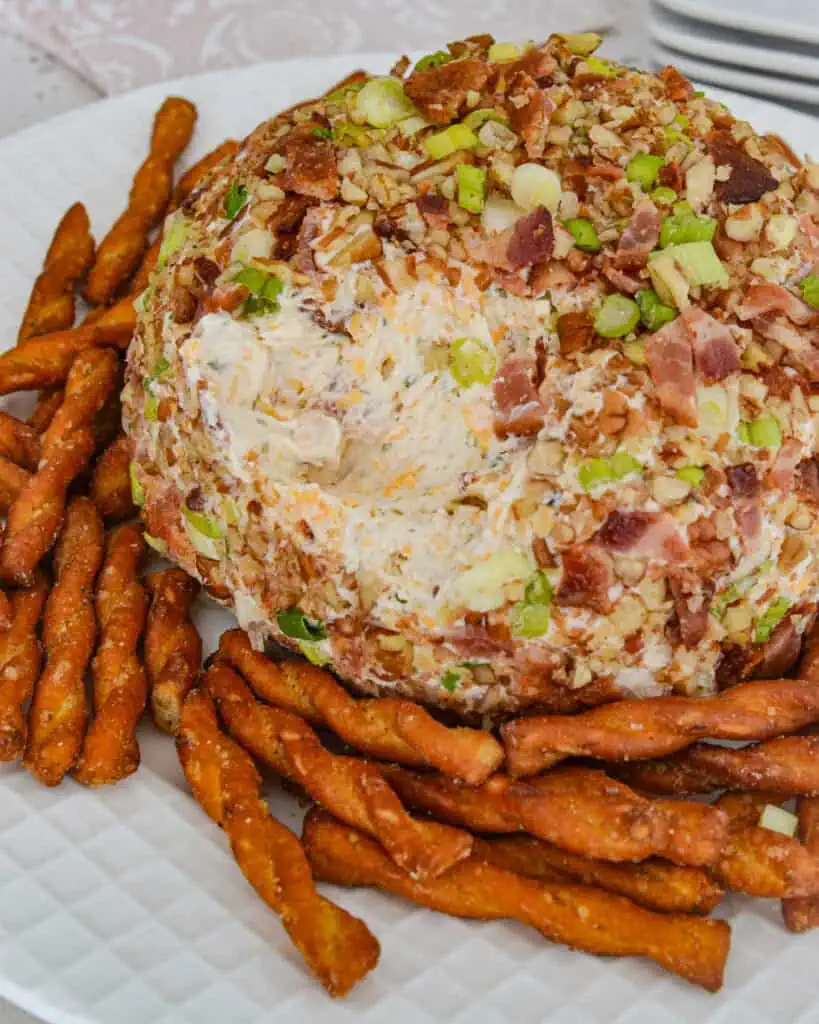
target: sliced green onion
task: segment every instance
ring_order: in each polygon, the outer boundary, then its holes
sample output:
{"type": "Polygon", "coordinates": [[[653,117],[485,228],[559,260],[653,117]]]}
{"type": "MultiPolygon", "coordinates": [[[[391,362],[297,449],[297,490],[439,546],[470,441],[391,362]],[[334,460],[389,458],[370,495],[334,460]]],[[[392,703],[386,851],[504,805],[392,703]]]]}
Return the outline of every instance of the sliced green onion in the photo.
{"type": "Polygon", "coordinates": [[[744,422],[746,443],[756,447],[767,448],[779,447],[782,439],[780,424],[772,415],[763,415],[755,420],[744,422]]]}
{"type": "Polygon", "coordinates": [[[540,164],[532,162],[527,162],[517,166],[513,173],[510,185],[511,198],[524,210],[534,210],[542,205],[555,214],[560,202],[562,186],[560,177],[555,171],[540,164]]]}
{"type": "Polygon", "coordinates": [[[477,214],[481,213],[485,203],[486,183],[487,173],[486,169],[466,164],[460,164],[456,169],[457,193],[457,201],[459,206],[469,212],[477,214]]]}
{"type": "Polygon", "coordinates": [[[234,276],[233,281],[248,288],[251,294],[244,302],[242,308],[242,316],[247,317],[257,315],[268,315],[278,312],[280,308],[279,299],[285,286],[280,278],[252,266],[244,268],[234,276]]]}
{"type": "Polygon", "coordinates": [[[774,629],[787,613],[792,603],[787,598],[777,598],[766,610],[757,622],[754,638],[754,643],[764,643],[768,641],[774,629]]]}
{"type": "Polygon", "coordinates": [[[443,131],[435,133],[424,140],[425,149],[434,160],[441,160],[459,150],[470,149],[478,145],[478,138],[474,131],[464,122],[452,125],[443,131]]]}
{"type": "Polygon", "coordinates": [[[663,132],[664,140],[667,148],[671,148],[674,144],[681,142],[690,147],[693,147],[693,142],[689,136],[672,125],[665,127],[663,132]]]}
{"type": "Polygon", "coordinates": [[[366,84],[367,80],[366,79],[355,82],[344,85],[334,90],[325,97],[326,101],[337,105],[345,100],[348,95],[359,92],[366,84]]]}
{"type": "Polygon", "coordinates": [[[672,123],[674,127],[676,127],[684,131],[690,126],[690,119],[686,116],[680,113],[678,113],[675,117],[672,123]]]}
{"type": "Polygon", "coordinates": [[[573,237],[578,248],[586,252],[600,252],[601,244],[596,230],[590,219],[577,217],[564,221],[564,226],[573,237]]]}
{"type": "Polygon", "coordinates": [[[651,154],[639,152],[631,159],[626,169],[626,176],[628,181],[637,182],[646,192],[654,186],[660,169],[665,163],[665,158],[651,154]]]}
{"type": "Polygon", "coordinates": [[[158,422],[158,399],[150,390],[146,390],[145,394],[144,409],[144,418],[150,422],[158,422]]]}
{"type": "Polygon", "coordinates": [[[224,201],[224,211],[227,219],[233,220],[247,203],[249,198],[249,193],[247,188],[243,185],[233,181],[224,201]]]}
{"type": "Polygon", "coordinates": [[[512,633],[516,636],[526,638],[535,638],[543,635],[548,631],[551,614],[549,605],[539,604],[530,604],[524,601],[514,605],[510,612],[509,619],[512,633]]]}
{"type": "Polygon", "coordinates": [[[464,677],[463,671],[451,668],[446,670],[440,681],[442,687],[451,693],[455,691],[462,681],[464,677]]]}
{"type": "Polygon", "coordinates": [[[643,342],[635,340],[629,341],[623,343],[622,348],[623,354],[634,364],[640,366],[647,366],[646,344],[643,342]]]}
{"type": "Polygon", "coordinates": [[[454,341],[449,347],[449,369],[454,380],[462,387],[467,388],[477,384],[484,385],[489,384],[495,375],[497,364],[496,354],[489,344],[473,338],[463,337],[454,341]]]}
{"type": "Polygon", "coordinates": [[[635,457],[625,450],[618,450],[609,460],[613,475],[616,480],[622,479],[626,476],[636,472],[642,473],[642,465],[635,457]]]}
{"type": "Polygon", "coordinates": [[[160,357],[154,367],[154,369],[148,379],[152,381],[158,380],[170,367],[169,361],[164,357],[160,357]]]}
{"type": "Polygon", "coordinates": [[[331,130],[325,127],[320,127],[313,130],[311,134],[315,137],[321,139],[332,139],[333,135],[331,130]]]}
{"type": "Polygon", "coordinates": [[[397,78],[386,76],[369,80],[356,96],[356,107],[364,116],[369,124],[377,128],[389,127],[396,122],[417,113],[413,103],[406,95],[402,84],[397,78]]]}
{"type": "Polygon", "coordinates": [[[660,248],[666,248],[672,245],[701,241],[712,241],[717,227],[717,220],[713,218],[683,213],[667,217],[662,221],[660,236],[660,248]]]}
{"type": "Polygon", "coordinates": [[[679,468],[676,473],[677,478],[696,488],[700,486],[704,480],[705,474],[704,470],[697,466],[691,465],[679,468]]]}
{"type": "Polygon", "coordinates": [[[333,129],[333,137],[336,142],[340,144],[349,144],[361,148],[368,146],[373,142],[373,133],[362,126],[349,121],[345,121],[336,124],[333,129]]]}
{"type": "Polygon", "coordinates": [[[504,116],[492,108],[480,108],[471,112],[463,119],[463,123],[473,131],[478,132],[481,127],[486,123],[490,121],[494,121],[502,124],[507,127],[509,126],[509,120],[504,116]]]}
{"type": "Polygon", "coordinates": [[[639,290],[634,297],[639,309],[641,322],[647,329],[653,332],[657,331],[662,325],[675,319],[677,312],[674,307],[664,304],[653,289],[645,288],[639,290]]]}
{"type": "Polygon", "coordinates": [[[160,538],[150,534],[147,532],[143,532],[143,536],[147,544],[158,553],[163,556],[167,555],[168,551],[166,542],[160,538]]]}
{"type": "Polygon", "coordinates": [[[607,296],[596,316],[594,326],[597,333],[606,338],[617,338],[628,334],[637,326],[640,320],[640,310],[636,302],[619,293],[607,296]]]}
{"type": "Polygon", "coordinates": [[[327,632],[324,626],[320,621],[308,619],[298,608],[292,607],[278,613],[277,618],[278,629],[286,636],[295,639],[314,643],[326,639],[327,632]]]}
{"type": "Polygon", "coordinates": [[[490,46],[487,52],[487,58],[490,62],[503,63],[511,62],[521,55],[521,47],[512,43],[495,43],[490,46]]]}
{"type": "Polygon", "coordinates": [[[427,127],[427,122],[420,114],[403,119],[396,123],[396,127],[400,133],[406,137],[410,137],[427,127]]]}
{"type": "Polygon", "coordinates": [[[819,274],[813,273],[803,278],[799,285],[800,292],[805,302],[813,308],[819,309],[819,274]]]}
{"type": "Polygon", "coordinates": [[[189,235],[189,224],[181,214],[176,214],[166,221],[165,229],[157,258],[157,269],[162,269],[171,255],[183,246],[189,235]]]}
{"type": "Polygon", "coordinates": [[[694,211],[690,204],[687,200],[682,200],[673,204],[673,213],[679,216],[688,215],[693,215],[694,211]]]}
{"type": "Polygon", "coordinates": [[[560,37],[572,54],[580,56],[587,56],[600,46],[602,42],[602,36],[594,32],[583,32],[585,33],[565,34],[560,34],[560,37]]]}
{"type": "Polygon", "coordinates": [[[195,511],[184,505],[182,511],[188,527],[188,533],[192,543],[198,552],[205,557],[212,560],[219,560],[226,554],[226,544],[222,526],[216,518],[201,512],[195,511]]]}
{"type": "Polygon", "coordinates": [[[129,463],[129,472],[132,500],[134,505],[141,508],[145,505],[146,496],[144,487],[135,475],[135,462],[129,463]]]}
{"type": "Polygon", "coordinates": [[[729,284],[729,276],[716,253],[712,243],[708,241],[696,241],[670,246],[663,252],[671,255],[683,274],[691,287],[714,285],[724,287],[729,284]]]}
{"type": "Polygon", "coordinates": [[[312,664],[318,666],[322,666],[327,664],[332,660],[329,654],[323,652],[320,643],[301,640],[297,640],[297,646],[306,659],[312,664]]]}
{"type": "Polygon", "coordinates": [[[609,460],[605,458],[593,458],[582,463],[578,470],[578,479],[582,488],[588,492],[601,485],[615,482],[615,477],[609,460]]]}
{"type": "Polygon", "coordinates": [[[524,599],[528,604],[548,605],[552,603],[554,591],[550,581],[545,571],[537,570],[527,582],[524,593],[524,599]]]}
{"type": "Polygon", "coordinates": [[[659,186],[650,193],[650,197],[655,204],[663,206],[668,206],[674,203],[678,196],[676,192],[669,187],[663,186],[659,186]]]}
{"type": "Polygon", "coordinates": [[[452,55],[446,51],[439,50],[421,57],[415,65],[413,70],[417,72],[422,72],[451,62],[453,59],[452,55]]]}
{"type": "Polygon", "coordinates": [[[594,56],[589,56],[582,62],[578,66],[575,73],[582,73],[600,76],[606,78],[613,78],[618,76],[618,69],[610,62],[594,56]]]}
{"type": "Polygon", "coordinates": [[[455,582],[453,589],[453,599],[471,611],[486,612],[502,606],[506,601],[504,587],[512,581],[528,579],[534,567],[530,556],[517,549],[505,548],[496,551],[461,574],[455,582]]]}

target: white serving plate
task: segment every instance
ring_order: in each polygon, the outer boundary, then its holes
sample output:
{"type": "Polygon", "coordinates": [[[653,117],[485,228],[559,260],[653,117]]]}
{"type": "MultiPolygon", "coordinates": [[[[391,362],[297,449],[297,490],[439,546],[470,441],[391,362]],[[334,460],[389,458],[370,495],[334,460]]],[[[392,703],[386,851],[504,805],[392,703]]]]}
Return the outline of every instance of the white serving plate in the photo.
{"type": "Polygon", "coordinates": [[[659,4],[674,12],[708,24],[790,40],[799,43],[819,43],[819,7],[814,0],[656,0],[659,4]]]}
{"type": "MultiPolygon", "coordinates": [[[[712,997],[642,961],[601,960],[553,946],[522,926],[455,921],[370,891],[333,890],[332,896],[368,922],[383,946],[380,966],[343,1002],[332,1002],[307,974],[274,915],[257,899],[233,863],[221,835],[188,796],[170,740],[143,729],[144,764],[134,777],[111,789],[89,791],[68,780],[56,790],[42,789],[18,766],[0,770],[0,995],[52,1024],[429,1024],[509,1024],[619,1022],[623,1024],[716,1022],[817,1021],[815,972],[819,935],[794,937],[783,930],[775,902],[728,900],[719,911],[734,922],[734,947],[723,992],[712,997]]],[[[66,207],[79,198],[88,204],[98,233],[119,213],[134,169],[143,155],[152,112],[170,91],[188,96],[199,104],[200,117],[190,162],[228,135],[240,136],[275,110],[322,90],[349,72],[353,60],[337,57],[267,65],[174,81],[87,107],[0,141],[0,329],[10,345],[52,229],[66,207]]],[[[805,116],[749,99],[722,95],[740,115],[784,135],[799,152],[818,147],[819,124],[805,116]]],[[[202,603],[196,614],[209,650],[233,619],[210,603],[202,603]]],[[[295,827],[301,817],[295,802],[272,788],[273,811],[295,827]]],[[[384,72],[393,60],[387,54],[359,58],[364,67],[384,72]]]]}
{"type": "Polygon", "coordinates": [[[651,5],[648,26],[651,37],[664,46],[701,60],[715,61],[748,69],[755,69],[770,74],[778,74],[805,79],[819,83],[819,53],[815,47],[805,47],[810,53],[794,53],[786,46],[776,46],[776,39],[731,31],[672,14],[657,1],[651,5]]]}
{"type": "Polygon", "coordinates": [[[767,74],[761,71],[752,71],[710,61],[698,59],[665,47],[654,40],[651,45],[651,57],[658,65],[672,64],[691,79],[709,82],[727,88],[799,103],[819,105],[819,81],[813,83],[776,74],[767,74]]]}

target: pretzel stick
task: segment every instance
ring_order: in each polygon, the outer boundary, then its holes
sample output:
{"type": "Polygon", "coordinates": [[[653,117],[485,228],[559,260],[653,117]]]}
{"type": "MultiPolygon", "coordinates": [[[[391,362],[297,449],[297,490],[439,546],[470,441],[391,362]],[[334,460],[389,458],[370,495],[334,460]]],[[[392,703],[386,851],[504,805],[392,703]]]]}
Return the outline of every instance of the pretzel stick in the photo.
{"type": "Polygon", "coordinates": [[[145,670],[137,654],[137,647],[144,628],[147,610],[147,594],[138,577],[147,549],[139,524],[126,524],[115,529],[109,536],[104,563],[97,585],[96,608],[100,634],[99,646],[92,665],[95,714],[87,733],[79,762],[74,773],[78,782],[92,786],[115,783],[133,773],[139,767],[140,757],[136,728],[147,699],[147,680],[145,670]]]}
{"type": "Polygon", "coordinates": [[[84,427],[69,437],[46,459],[42,461],[38,470],[27,482],[9,509],[5,537],[0,554],[0,577],[21,586],[30,585],[36,565],[54,544],[62,524],[68,487],[90,461],[96,446],[90,428],[84,427]]]}
{"type": "Polygon", "coordinates": [[[713,697],[660,697],[648,699],[627,699],[573,716],[548,716],[517,719],[504,725],[502,731],[510,773],[520,776],[533,774],[569,756],[584,756],[613,761],[623,761],[661,756],[683,749],[696,739],[759,740],[794,731],[819,718],[819,683],[798,679],[779,679],[740,684],[713,697]]]}
{"type": "Polygon", "coordinates": [[[145,661],[150,683],[150,700],[154,721],[159,728],[173,736],[178,731],[181,708],[199,673],[202,659],[202,642],[198,631],[190,619],[190,608],[200,589],[200,584],[181,569],[173,568],[150,575],[147,581],[152,598],[147,620],[145,639],[145,661]]]}
{"type": "Polygon", "coordinates": [[[489,733],[461,727],[445,727],[415,703],[395,698],[354,699],[329,672],[305,663],[295,662],[274,663],[253,649],[247,636],[240,629],[223,633],[220,643],[219,654],[239,671],[262,700],[294,712],[316,724],[326,725],[357,750],[374,757],[415,765],[432,767],[475,784],[485,780],[500,764],[503,754],[499,744],[489,733]]]}
{"type": "Polygon", "coordinates": [[[501,837],[489,840],[475,838],[473,856],[519,874],[548,881],[560,881],[568,878],[616,893],[652,910],[681,913],[708,913],[721,901],[723,892],[703,869],[674,865],[656,858],[634,864],[605,862],[573,854],[530,836],[517,835],[501,837]]]}
{"type": "MultiPolygon", "coordinates": [[[[800,933],[813,929],[819,925],[819,895],[803,897],[795,897],[783,899],[782,908],[785,925],[790,931],[800,933]]],[[[802,798],[797,802],[798,826],[798,836],[810,855],[819,859],[819,798],[802,798]]]]}
{"type": "Polygon", "coordinates": [[[647,761],[618,766],[615,775],[636,788],[662,794],[684,794],[707,793],[723,789],[746,790],[761,790],[789,795],[810,795],[819,793],[819,736],[785,736],[737,749],[702,743],[695,744],[680,752],[665,759],[647,761]]]}
{"type": "Polygon", "coordinates": [[[112,348],[93,348],[77,354],[67,377],[63,401],[42,437],[42,456],[48,458],[70,436],[79,428],[91,422],[102,409],[115,386],[119,362],[117,354],[112,348]]]}
{"type": "Polygon", "coordinates": [[[90,494],[101,515],[107,520],[119,521],[133,517],[137,511],[133,502],[130,475],[130,443],[127,437],[120,435],[108,446],[95,463],[91,483],[90,494]]]}
{"type": "Polygon", "coordinates": [[[44,618],[43,637],[46,654],[46,666],[35,687],[29,715],[28,740],[25,755],[25,764],[36,778],[45,785],[56,786],[73,766],[80,751],[87,721],[87,703],[84,676],[94,648],[96,629],[92,600],[93,583],[102,561],[103,547],[103,527],[93,503],[87,498],[79,497],[70,502],[55,556],[55,583],[48,597],[44,618]]]}
{"type": "Polygon", "coordinates": [[[331,996],[344,995],[376,965],[380,952],[378,943],[364,923],[317,893],[300,839],[273,818],[260,794],[260,778],[250,757],[219,730],[214,709],[203,691],[193,690],[184,703],[177,743],[178,757],[195,798],[212,819],[224,829],[241,872],[268,906],[277,914],[297,949],[331,996]]]}
{"type": "Polygon", "coordinates": [[[299,783],[310,796],[345,821],[378,839],[396,863],[415,877],[431,877],[442,873],[471,852],[472,837],[463,831],[436,823],[412,819],[376,766],[358,758],[338,756],[325,749],[311,727],[302,718],[277,708],[260,704],[237,674],[224,664],[215,664],[207,672],[204,683],[231,735],[258,759],[283,776],[299,783]]]}
{"type": "Polygon", "coordinates": [[[765,804],[778,799],[761,794],[736,794],[722,796],[715,805],[727,814],[730,822],[730,834],[728,842],[718,862],[709,869],[718,882],[729,889],[757,897],[784,898],[819,895],[819,858],[815,857],[796,839],[758,825],[760,813],[765,804]]]}
{"type": "Polygon", "coordinates": [[[33,390],[60,385],[66,380],[75,356],[86,349],[103,345],[115,345],[126,348],[131,339],[136,317],[134,312],[127,322],[106,323],[102,321],[35,338],[0,355],[0,395],[22,390],[33,390]]]}
{"type": "Polygon", "coordinates": [[[174,191],[171,203],[171,209],[175,209],[181,206],[184,202],[202,183],[216,167],[235,156],[240,144],[237,140],[227,139],[196,162],[179,178],[174,191]]]}
{"type": "Polygon", "coordinates": [[[0,455],[0,514],[6,514],[32,478],[32,474],[0,455]]]}
{"type": "Polygon", "coordinates": [[[40,457],[40,438],[37,430],[8,413],[0,411],[0,456],[8,459],[20,466],[32,472],[36,470],[40,457]]]}
{"type": "Polygon", "coordinates": [[[64,215],[56,229],[45,258],[42,272],[35,281],[17,338],[19,344],[35,336],[63,330],[72,326],[75,314],[75,288],[88,270],[94,258],[94,243],[86,210],[81,203],[75,203],[64,215]]]}
{"type": "Polygon", "coordinates": [[[710,991],[719,990],[731,939],[728,924],[685,915],[657,914],[603,890],[574,883],[534,881],[472,857],[456,865],[442,877],[420,881],[401,871],[372,839],[316,809],[305,818],[303,841],[315,874],[324,881],[347,886],[369,886],[382,889],[442,913],[478,920],[512,919],[531,926],[549,940],[586,952],[616,956],[642,956],[710,991]]]}
{"type": "Polygon", "coordinates": [[[651,801],[596,770],[571,767],[521,782],[499,773],[479,787],[464,786],[446,777],[416,773],[396,766],[383,766],[382,771],[405,804],[423,810],[446,821],[486,833],[527,832],[571,852],[605,861],[638,861],[657,854],[678,863],[700,866],[716,861],[727,837],[727,823],[721,813],[706,805],[677,801],[651,801]]]}
{"type": "Polygon", "coordinates": [[[0,761],[11,761],[21,756],[25,747],[27,728],[23,707],[30,698],[40,672],[42,653],[41,645],[37,635],[37,627],[48,592],[48,581],[43,573],[38,572],[31,587],[17,590],[11,595],[12,619],[10,627],[0,635],[0,761]]]}
{"type": "Polygon", "coordinates": [[[41,392],[32,411],[27,420],[27,425],[37,434],[43,433],[48,426],[57,410],[62,403],[64,393],[61,388],[41,392]]]}
{"type": "Polygon", "coordinates": [[[100,244],[86,282],[84,293],[89,302],[100,306],[106,304],[135,271],[145,251],[149,232],[159,221],[167,208],[171,195],[173,166],[190,140],[196,119],[196,109],[188,100],[169,96],[155,115],[149,154],[135,174],[130,191],[128,205],[100,244]]]}

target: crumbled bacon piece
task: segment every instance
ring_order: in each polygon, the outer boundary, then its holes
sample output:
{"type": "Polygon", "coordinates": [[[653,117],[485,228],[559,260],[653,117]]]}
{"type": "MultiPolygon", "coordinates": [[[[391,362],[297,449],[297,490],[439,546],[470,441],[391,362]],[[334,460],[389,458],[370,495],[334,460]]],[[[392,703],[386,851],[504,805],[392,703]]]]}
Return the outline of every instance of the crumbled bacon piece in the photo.
{"type": "MultiPolygon", "coordinates": [[[[510,77],[519,71],[528,75],[537,83],[542,85],[550,83],[557,66],[557,62],[553,56],[544,49],[533,48],[510,64],[508,70],[510,77]]],[[[506,67],[502,70],[507,71],[506,67]]]]}
{"type": "Polygon", "coordinates": [[[644,266],[651,251],[656,247],[660,235],[661,219],[658,209],[650,199],[645,198],[637,204],[627,226],[620,237],[614,260],[615,267],[624,270],[630,270],[644,266]]]}
{"type": "Polygon", "coordinates": [[[336,149],[331,141],[315,137],[293,134],[285,143],[286,168],[282,176],[282,187],[288,191],[322,200],[332,200],[339,192],[339,180],[336,149]]]}
{"type": "Polygon", "coordinates": [[[624,511],[616,510],[609,514],[605,522],[596,535],[597,542],[608,549],[637,558],[659,559],[671,563],[685,562],[689,554],[688,547],[673,518],[665,512],[624,511]]]}
{"type": "Polygon", "coordinates": [[[291,234],[297,231],[307,211],[312,204],[312,200],[307,195],[288,194],[279,202],[267,221],[267,226],[269,230],[275,233],[291,234]]]}
{"type": "Polygon", "coordinates": [[[428,120],[436,124],[448,124],[456,119],[470,91],[481,91],[489,76],[490,68],[484,61],[472,56],[423,71],[414,71],[405,83],[405,92],[428,120]]]}
{"type": "Polygon", "coordinates": [[[675,421],[690,426],[697,426],[696,385],[694,373],[692,347],[681,320],[677,318],[650,337],[646,351],[650,374],[661,406],[675,421]]]}
{"type": "Polygon", "coordinates": [[[767,476],[766,482],[771,488],[776,488],[784,492],[790,490],[793,484],[796,470],[802,459],[802,446],[797,440],[788,440],[779,450],[775,459],[774,463],[767,476]]]}
{"type": "Polygon", "coordinates": [[[592,344],[595,335],[594,322],[588,311],[581,311],[565,313],[558,317],[556,324],[556,328],[560,344],[561,355],[568,355],[589,349],[592,344]]]}
{"type": "Polygon", "coordinates": [[[704,581],[693,571],[685,569],[676,571],[669,575],[669,583],[673,599],[676,624],[683,644],[690,649],[701,642],[707,630],[710,604],[714,587],[709,581],[704,581]]]}
{"type": "Polygon", "coordinates": [[[602,273],[607,279],[618,291],[628,295],[633,295],[642,288],[645,287],[645,282],[634,276],[628,274],[616,266],[614,261],[610,259],[606,259],[603,266],[602,273]]]}
{"type": "Polygon", "coordinates": [[[683,75],[671,64],[658,71],[658,77],[665,83],[666,93],[673,102],[684,102],[692,98],[695,90],[690,80],[683,75]]]}
{"type": "Polygon", "coordinates": [[[507,96],[507,107],[513,127],[523,140],[527,154],[532,159],[543,157],[550,114],[555,110],[555,104],[538,86],[535,80],[526,72],[518,72],[512,80],[507,96]]]}
{"type": "Polygon", "coordinates": [[[450,224],[449,205],[445,197],[431,193],[427,193],[416,198],[416,204],[424,219],[434,228],[444,229],[450,224]]]}
{"type": "Polygon", "coordinates": [[[315,277],[318,272],[314,259],[314,252],[311,244],[321,232],[321,225],[322,215],[319,208],[312,208],[304,217],[297,235],[295,248],[292,260],[293,264],[297,269],[311,277],[315,277]]]}
{"type": "Polygon", "coordinates": [[[613,569],[610,557],[604,552],[590,544],[575,544],[563,551],[561,561],[562,574],[556,597],[559,604],[590,608],[602,614],[608,613],[612,606],[609,591],[614,581],[613,569]]]}
{"type": "Polygon", "coordinates": [[[530,436],[538,433],[545,421],[545,412],[530,375],[530,366],[522,359],[511,359],[501,366],[493,382],[493,392],[496,408],[494,427],[496,434],[501,438],[511,435],[519,435],[530,436]]]}
{"type": "Polygon", "coordinates": [[[796,478],[798,491],[801,498],[815,505],[819,505],[819,459],[815,458],[804,459],[798,466],[796,478]]]}
{"type": "Polygon", "coordinates": [[[778,182],[763,163],[752,157],[735,143],[730,136],[721,133],[713,136],[707,141],[708,150],[717,167],[728,166],[731,170],[729,177],[723,181],[718,178],[715,184],[716,195],[723,203],[742,204],[758,201],[764,194],[777,188],[778,182]]]}
{"type": "Polygon", "coordinates": [[[513,228],[506,255],[510,269],[517,270],[545,261],[551,257],[554,247],[554,233],[552,217],[548,210],[541,206],[529,214],[519,219],[513,228]]]}
{"type": "Polygon", "coordinates": [[[672,189],[679,194],[685,190],[685,173],[677,162],[671,161],[660,167],[658,174],[658,180],[661,185],[672,189]]]}
{"type": "Polygon", "coordinates": [[[748,288],[735,311],[737,316],[743,320],[754,320],[759,317],[764,317],[774,313],[783,313],[793,324],[806,325],[816,317],[816,312],[796,295],[782,286],[771,283],[757,283],[748,288]]]}
{"type": "Polygon", "coordinates": [[[755,467],[752,463],[745,463],[730,467],[726,471],[726,478],[735,498],[756,498],[759,494],[760,486],[755,467]]]}
{"type": "Polygon", "coordinates": [[[682,313],[692,345],[697,371],[707,381],[717,381],[739,371],[741,367],[739,352],[730,330],[727,326],[699,308],[692,306],[682,313]]]}

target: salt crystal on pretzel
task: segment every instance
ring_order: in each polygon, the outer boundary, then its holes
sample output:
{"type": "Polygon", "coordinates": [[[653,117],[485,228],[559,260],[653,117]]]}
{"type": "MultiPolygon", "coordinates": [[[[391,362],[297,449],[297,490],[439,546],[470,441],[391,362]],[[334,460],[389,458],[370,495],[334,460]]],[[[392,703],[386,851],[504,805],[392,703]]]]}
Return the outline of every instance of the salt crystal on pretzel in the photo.
{"type": "Polygon", "coordinates": [[[263,700],[297,713],[314,723],[326,725],[363,754],[412,765],[431,767],[476,785],[488,778],[504,758],[500,745],[490,733],[469,728],[444,726],[418,705],[406,700],[394,698],[354,699],[329,672],[305,663],[295,662],[275,663],[253,649],[246,634],[237,629],[222,634],[219,653],[240,672],[263,700]]]}
{"type": "Polygon", "coordinates": [[[75,289],[90,267],[94,257],[94,242],[85,206],[76,202],[64,215],[56,229],[44,261],[43,270],[34,284],[18,335],[18,345],[32,337],[70,328],[74,322],[75,310],[75,289]]]}
{"type": "Polygon", "coordinates": [[[46,666],[36,684],[29,713],[28,739],[25,754],[25,764],[35,777],[45,785],[56,786],[73,766],[80,752],[87,721],[87,703],[84,676],[94,648],[96,628],[93,606],[93,585],[103,557],[103,527],[93,503],[87,498],[79,497],[70,502],[55,556],[55,583],[48,597],[44,619],[43,638],[46,655],[46,666]]]}
{"type": "Polygon", "coordinates": [[[470,919],[486,920],[511,919],[531,926],[549,940],[579,950],[602,955],[647,957],[666,969],[713,992],[721,987],[731,937],[727,923],[678,914],[657,914],[610,892],[576,883],[535,881],[472,857],[456,865],[442,877],[419,881],[399,869],[372,839],[316,809],[305,819],[303,839],[313,869],[318,878],[338,885],[376,887],[439,912],[470,919]]]}
{"type": "Polygon", "coordinates": [[[304,720],[289,712],[259,703],[238,675],[225,664],[216,663],[207,672],[204,683],[231,735],[256,757],[282,775],[297,782],[315,800],[343,820],[378,839],[396,863],[415,877],[431,877],[442,873],[471,852],[472,837],[458,828],[411,818],[377,766],[358,758],[335,755],[322,746],[315,732],[304,720]]]}
{"type": "Polygon", "coordinates": [[[711,792],[724,789],[743,790],[762,790],[791,796],[819,794],[819,736],[785,736],[736,749],[705,743],[696,743],[682,751],[663,759],[634,762],[616,768],[617,776],[637,788],[654,793],[682,795],[711,792]]]}
{"type": "Polygon", "coordinates": [[[226,833],[239,868],[262,899],[279,916],[286,931],[312,971],[332,996],[343,996],[374,968],[381,952],[377,941],[364,923],[317,893],[301,841],[287,828],[273,818],[260,794],[260,778],[249,754],[221,732],[210,700],[201,690],[191,691],[183,708],[177,745],[180,762],[193,794],[205,811],[226,833]]]}
{"type": "Polygon", "coordinates": [[[84,427],[67,438],[41,463],[36,474],[30,477],[9,509],[5,536],[0,553],[0,578],[18,585],[27,585],[31,582],[35,568],[54,543],[63,521],[67,491],[71,483],[89,463],[95,448],[95,442],[91,429],[84,427]]]}
{"type": "Polygon", "coordinates": [[[509,771],[518,777],[533,774],[570,756],[585,756],[611,761],[624,761],[662,756],[684,748],[697,739],[760,740],[796,730],[819,718],[819,682],[801,679],[778,679],[744,683],[712,697],[692,697],[672,696],[647,699],[627,699],[573,716],[536,716],[514,720],[501,727],[509,771]]]}
{"type": "Polygon", "coordinates": [[[571,853],[531,836],[517,835],[488,839],[475,839],[473,856],[522,875],[552,881],[572,879],[622,895],[649,909],[665,912],[708,914],[722,899],[723,891],[703,869],[672,864],[656,857],[635,864],[606,862],[571,853]]]}
{"type": "Polygon", "coordinates": [[[144,650],[150,685],[150,703],[154,721],[159,728],[172,735],[177,733],[182,706],[200,671],[202,659],[202,640],[190,617],[191,607],[200,590],[200,583],[179,568],[171,568],[148,576],[147,583],[152,598],[146,626],[144,650]]]}
{"type": "Polygon", "coordinates": [[[43,435],[41,444],[42,456],[47,458],[73,433],[80,427],[90,423],[95,415],[103,408],[116,383],[119,363],[117,353],[111,348],[104,347],[89,349],[78,354],[75,358],[67,377],[63,401],[43,435]]]}
{"type": "Polygon", "coordinates": [[[638,861],[656,854],[678,863],[699,866],[712,863],[718,858],[727,836],[727,821],[716,808],[684,801],[651,801],[595,769],[567,767],[523,782],[498,773],[480,786],[465,786],[445,777],[414,772],[395,766],[383,766],[383,773],[405,803],[447,821],[486,833],[527,832],[577,854],[607,861],[638,861]]]}
{"type": "Polygon", "coordinates": [[[133,273],[145,251],[149,232],[159,221],[167,208],[171,195],[173,166],[190,140],[196,120],[196,109],[188,100],[170,96],[165,100],[155,116],[149,154],[134,176],[127,207],[100,243],[84,289],[85,298],[97,305],[105,305],[133,273]]]}
{"type": "Polygon", "coordinates": [[[27,424],[36,434],[42,434],[48,426],[63,400],[63,390],[59,388],[43,390],[38,396],[34,407],[28,417],[27,424]]]}
{"type": "Polygon", "coordinates": [[[8,629],[0,633],[0,761],[11,761],[21,756],[25,747],[27,728],[24,707],[30,698],[40,672],[42,651],[37,629],[48,592],[48,582],[44,573],[38,571],[31,586],[14,591],[11,595],[12,620],[8,629]]]}
{"type": "Polygon", "coordinates": [[[146,672],[137,651],[147,615],[147,594],[140,580],[140,571],[147,549],[140,525],[132,523],[117,527],[108,537],[104,564],[97,583],[96,609],[100,632],[99,645],[92,664],[94,715],[85,738],[80,759],[74,773],[77,781],[92,786],[115,783],[133,773],[139,766],[140,756],[136,727],[146,703],[148,686],[146,672]]]}

